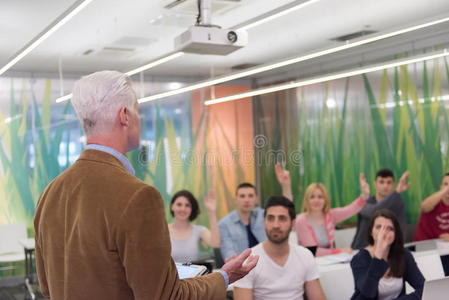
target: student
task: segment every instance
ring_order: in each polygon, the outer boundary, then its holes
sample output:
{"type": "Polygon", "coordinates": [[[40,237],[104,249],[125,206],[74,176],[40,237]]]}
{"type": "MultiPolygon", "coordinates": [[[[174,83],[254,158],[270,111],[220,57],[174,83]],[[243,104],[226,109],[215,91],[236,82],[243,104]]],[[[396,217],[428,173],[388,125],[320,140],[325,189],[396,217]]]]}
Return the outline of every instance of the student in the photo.
{"type": "Polygon", "coordinates": [[[325,299],[324,294],[319,281],[319,276],[313,255],[308,249],[298,245],[290,245],[288,241],[289,235],[294,223],[295,215],[295,210],[294,205],[288,198],[281,196],[273,196],[268,199],[265,209],[264,218],[264,228],[268,239],[252,248],[252,252],[259,255],[259,261],[257,266],[242,280],[235,283],[234,294],[234,300],[259,300],[263,299],[292,300],[297,300],[304,299],[304,295],[310,300],[318,300],[325,299]]]}
{"type": "MultiPolygon", "coordinates": [[[[249,183],[241,183],[236,190],[236,209],[230,213],[219,222],[221,240],[220,244],[221,252],[223,259],[227,259],[249,247],[250,248],[266,240],[266,236],[263,223],[263,219],[264,210],[256,206],[259,202],[255,186],[249,183]]],[[[291,183],[288,171],[282,170],[281,166],[276,164],[275,169],[278,181],[281,185],[283,190],[291,191],[291,183]]]]}
{"type": "Polygon", "coordinates": [[[354,249],[358,249],[366,247],[368,245],[367,232],[371,218],[375,211],[379,209],[386,208],[396,214],[404,236],[405,241],[406,219],[406,215],[405,206],[400,194],[408,189],[409,185],[407,182],[409,172],[407,171],[402,175],[395,190],[394,187],[394,175],[392,171],[388,169],[381,169],[376,173],[375,180],[375,186],[376,194],[369,197],[366,204],[358,214],[357,229],[354,239],[351,246],[354,249]]]}
{"type": "Polygon", "coordinates": [[[357,198],[348,206],[330,209],[330,200],[325,186],[321,183],[313,183],[308,186],[305,192],[303,203],[302,213],[297,216],[296,223],[296,231],[298,244],[306,247],[317,246],[316,256],[321,256],[343,252],[352,253],[352,248],[335,248],[334,243],[334,235],[335,225],[356,214],[363,208],[369,196],[369,186],[363,174],[360,174],[360,179],[361,195],[357,198]]]}
{"type": "Polygon", "coordinates": [[[421,205],[421,212],[414,240],[416,241],[440,238],[449,243],[449,173],[445,173],[439,191],[433,194],[424,200],[421,205]]]}
{"type": "Polygon", "coordinates": [[[210,191],[204,202],[208,215],[211,230],[201,225],[190,223],[196,219],[200,212],[198,202],[191,192],[184,190],[176,192],[172,199],[170,205],[170,212],[173,217],[173,222],[168,225],[172,247],[171,254],[175,262],[185,263],[200,260],[199,246],[200,242],[209,247],[218,248],[220,243],[220,237],[216,215],[216,199],[212,190],[210,191]]]}
{"type": "Polygon", "coordinates": [[[403,247],[403,237],[399,223],[394,213],[386,209],[376,210],[369,225],[367,237],[369,244],[366,248],[361,249],[353,258],[351,262],[351,267],[355,283],[355,292],[351,298],[352,300],[385,299],[421,299],[425,279],[421,273],[411,253],[403,247]],[[408,282],[416,291],[407,295],[405,293],[405,282],[408,282]]]}

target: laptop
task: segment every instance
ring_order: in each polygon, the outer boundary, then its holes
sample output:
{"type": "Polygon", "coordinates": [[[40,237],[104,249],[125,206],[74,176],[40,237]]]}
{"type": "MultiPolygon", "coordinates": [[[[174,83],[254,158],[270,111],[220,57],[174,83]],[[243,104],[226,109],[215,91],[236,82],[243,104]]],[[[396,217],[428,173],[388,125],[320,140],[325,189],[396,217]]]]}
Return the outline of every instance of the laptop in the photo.
{"type": "Polygon", "coordinates": [[[449,276],[439,279],[432,280],[424,282],[424,289],[423,293],[422,300],[445,300],[449,299],[449,276]]]}

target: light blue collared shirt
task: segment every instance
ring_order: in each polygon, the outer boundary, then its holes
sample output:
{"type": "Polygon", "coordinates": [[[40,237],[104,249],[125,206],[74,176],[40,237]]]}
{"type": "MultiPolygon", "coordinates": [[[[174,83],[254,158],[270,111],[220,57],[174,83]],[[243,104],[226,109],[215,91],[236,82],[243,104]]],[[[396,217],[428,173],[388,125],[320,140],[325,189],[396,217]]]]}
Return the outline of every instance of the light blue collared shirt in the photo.
{"type": "Polygon", "coordinates": [[[105,152],[112,155],[116,158],[124,165],[128,172],[130,174],[134,176],[135,175],[135,171],[133,167],[127,158],[127,157],[122,154],[114,149],[103,145],[95,144],[89,144],[84,148],[87,150],[96,150],[105,152]]]}
{"type": "MultiPolygon", "coordinates": [[[[234,210],[219,222],[219,226],[221,239],[221,244],[220,246],[223,259],[226,259],[230,257],[234,254],[239,254],[249,247],[248,233],[245,225],[241,220],[236,210],[234,210]]],[[[264,209],[257,207],[251,211],[250,220],[250,227],[251,231],[259,243],[263,242],[267,239],[264,227],[264,209]]]]}

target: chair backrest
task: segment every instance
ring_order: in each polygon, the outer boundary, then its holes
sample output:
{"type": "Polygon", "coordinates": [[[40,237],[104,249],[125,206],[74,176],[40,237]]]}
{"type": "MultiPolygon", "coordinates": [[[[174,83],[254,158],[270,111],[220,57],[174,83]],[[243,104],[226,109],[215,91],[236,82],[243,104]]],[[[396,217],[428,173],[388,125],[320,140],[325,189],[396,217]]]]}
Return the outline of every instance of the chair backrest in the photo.
{"type": "Polygon", "coordinates": [[[416,262],[421,272],[426,280],[432,280],[442,278],[445,276],[444,271],[439,253],[435,249],[430,251],[412,252],[416,262]]]}
{"type": "Polygon", "coordinates": [[[334,231],[335,240],[335,244],[336,248],[340,248],[351,247],[351,244],[354,238],[356,232],[356,228],[354,226],[353,228],[349,228],[337,230],[334,231]]]}
{"type": "Polygon", "coordinates": [[[355,289],[354,285],[354,281],[352,271],[349,264],[345,264],[345,267],[339,268],[338,269],[324,272],[320,272],[320,282],[325,294],[327,300],[335,300],[350,299],[353,294],[355,289]]]}
{"type": "Polygon", "coordinates": [[[19,239],[23,239],[27,238],[27,231],[25,223],[16,223],[14,224],[8,224],[0,225],[0,254],[15,253],[23,252],[24,250],[23,246],[18,242],[19,239]]]}

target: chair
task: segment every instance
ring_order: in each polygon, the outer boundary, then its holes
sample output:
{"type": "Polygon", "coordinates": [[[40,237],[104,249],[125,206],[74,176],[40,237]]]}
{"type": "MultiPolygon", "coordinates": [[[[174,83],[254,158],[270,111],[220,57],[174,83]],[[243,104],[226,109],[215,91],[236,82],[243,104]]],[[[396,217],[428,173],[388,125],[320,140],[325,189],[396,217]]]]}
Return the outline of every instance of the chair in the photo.
{"type": "MultiPolygon", "coordinates": [[[[0,225],[0,263],[5,263],[21,261],[25,260],[24,248],[19,242],[19,239],[23,239],[27,238],[27,231],[25,223],[17,223],[15,224],[8,224],[0,225]]],[[[9,269],[12,267],[7,267],[4,269],[9,269]]]]}
{"type": "Polygon", "coordinates": [[[331,271],[320,272],[320,282],[327,300],[335,300],[350,299],[353,294],[355,289],[354,285],[354,281],[352,271],[349,264],[339,265],[338,269],[330,270],[331,271]]]}
{"type": "Polygon", "coordinates": [[[346,248],[351,247],[351,244],[354,238],[356,231],[356,226],[351,228],[342,229],[338,230],[334,230],[335,242],[335,247],[338,248],[346,248]]]}

